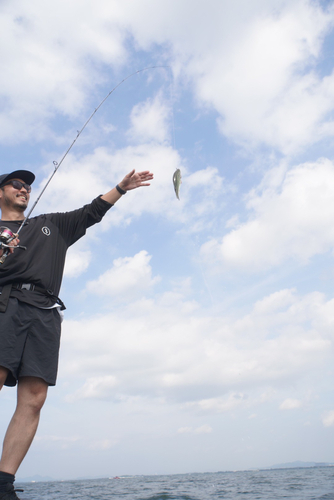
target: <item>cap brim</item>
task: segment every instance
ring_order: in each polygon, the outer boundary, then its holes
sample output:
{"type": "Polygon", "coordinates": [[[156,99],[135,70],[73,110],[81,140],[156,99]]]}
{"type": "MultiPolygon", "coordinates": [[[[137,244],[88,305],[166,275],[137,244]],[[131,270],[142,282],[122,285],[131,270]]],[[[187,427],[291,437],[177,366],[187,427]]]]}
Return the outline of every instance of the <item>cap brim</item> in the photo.
{"type": "Polygon", "coordinates": [[[12,179],[20,179],[24,181],[26,183],[30,185],[34,182],[35,178],[35,176],[32,172],[25,170],[19,170],[12,172],[9,174],[2,176],[0,176],[0,185],[4,184],[8,181],[12,179]]]}

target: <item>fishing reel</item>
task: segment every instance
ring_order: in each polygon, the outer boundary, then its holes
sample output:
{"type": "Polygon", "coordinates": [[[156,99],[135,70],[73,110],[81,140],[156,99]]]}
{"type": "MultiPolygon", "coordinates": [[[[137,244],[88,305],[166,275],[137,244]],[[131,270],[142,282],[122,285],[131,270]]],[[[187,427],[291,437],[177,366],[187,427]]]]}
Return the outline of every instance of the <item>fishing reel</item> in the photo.
{"type": "Polygon", "coordinates": [[[9,228],[5,227],[0,227],[0,250],[3,250],[3,254],[0,258],[0,264],[3,264],[10,251],[11,248],[19,248],[25,250],[26,250],[26,247],[19,245],[15,246],[10,244],[16,237],[17,235],[12,232],[9,228]]]}

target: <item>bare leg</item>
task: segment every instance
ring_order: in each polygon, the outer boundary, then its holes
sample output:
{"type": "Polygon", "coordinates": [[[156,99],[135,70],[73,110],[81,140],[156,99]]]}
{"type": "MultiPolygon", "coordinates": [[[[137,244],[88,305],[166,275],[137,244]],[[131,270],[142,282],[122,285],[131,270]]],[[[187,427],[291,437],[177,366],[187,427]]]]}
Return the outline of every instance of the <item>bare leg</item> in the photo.
{"type": "Polygon", "coordinates": [[[41,408],[43,407],[47,394],[48,386],[42,379],[34,377],[23,377],[19,380],[17,392],[17,406],[6,433],[3,445],[3,450],[0,465],[0,470],[15,475],[31,444],[35,435],[38,426],[41,408]]]}

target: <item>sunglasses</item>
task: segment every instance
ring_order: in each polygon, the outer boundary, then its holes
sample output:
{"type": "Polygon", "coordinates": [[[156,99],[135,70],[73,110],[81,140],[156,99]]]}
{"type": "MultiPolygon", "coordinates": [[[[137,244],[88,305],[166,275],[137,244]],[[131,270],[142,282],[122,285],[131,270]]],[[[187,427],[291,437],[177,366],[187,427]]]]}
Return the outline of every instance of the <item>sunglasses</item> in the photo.
{"type": "Polygon", "coordinates": [[[31,192],[31,187],[29,184],[16,180],[11,180],[4,184],[4,186],[11,184],[14,188],[14,189],[21,190],[23,186],[25,190],[29,193],[31,192]]]}

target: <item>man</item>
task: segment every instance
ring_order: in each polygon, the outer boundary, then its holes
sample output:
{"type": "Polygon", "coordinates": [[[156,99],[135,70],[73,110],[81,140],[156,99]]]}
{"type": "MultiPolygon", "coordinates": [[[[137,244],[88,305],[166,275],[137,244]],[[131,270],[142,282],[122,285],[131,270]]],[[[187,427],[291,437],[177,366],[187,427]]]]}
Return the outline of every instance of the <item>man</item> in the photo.
{"type": "MultiPolygon", "coordinates": [[[[0,500],[13,500],[18,499],[14,489],[15,475],[31,444],[36,433],[41,409],[46,399],[48,387],[56,384],[61,320],[59,310],[66,308],[58,296],[61,284],[67,248],[85,234],[87,228],[100,221],[105,214],[127,191],[143,186],[148,186],[153,175],[147,171],[137,173],[133,170],[113,189],[80,209],[70,212],[41,215],[27,220],[17,238],[10,243],[11,248],[8,255],[0,266],[0,385],[17,386],[17,407],[5,435],[0,463],[0,500]],[[27,249],[18,249],[22,245],[27,249]]],[[[30,196],[31,186],[35,178],[33,173],[20,169],[9,174],[0,175],[0,185],[1,233],[7,228],[15,235],[25,217],[24,212],[27,208],[30,196]]],[[[0,259],[4,251],[3,246],[0,250],[0,259]]]]}

